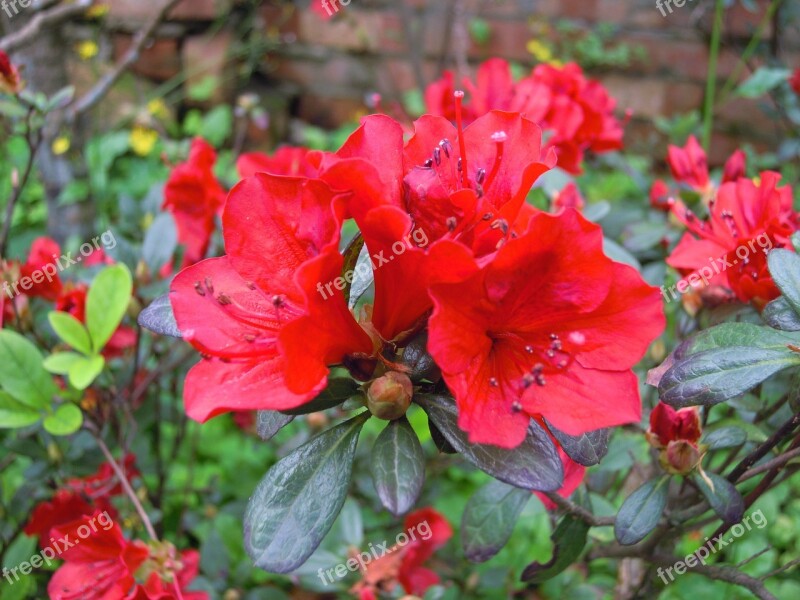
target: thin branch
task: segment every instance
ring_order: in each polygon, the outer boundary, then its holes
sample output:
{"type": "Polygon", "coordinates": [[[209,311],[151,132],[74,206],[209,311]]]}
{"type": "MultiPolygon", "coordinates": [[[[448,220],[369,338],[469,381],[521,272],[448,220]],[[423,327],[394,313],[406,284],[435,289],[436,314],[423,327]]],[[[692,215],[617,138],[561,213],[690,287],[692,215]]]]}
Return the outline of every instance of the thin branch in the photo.
{"type": "Polygon", "coordinates": [[[786,438],[790,436],[795,429],[800,425],[800,412],[786,422],[765,442],[741,461],[728,475],[727,479],[733,483],[737,482],[742,475],[758,461],[765,456],[776,446],[786,438]]]}
{"type": "Polygon", "coordinates": [[[615,521],[614,517],[597,517],[587,510],[575,504],[569,500],[555,493],[545,491],[544,495],[561,509],[581,519],[591,526],[596,527],[609,526],[613,526],[615,521]]]}
{"type": "Polygon", "coordinates": [[[115,460],[100,434],[94,426],[87,427],[91,432],[106,459],[112,468],[126,494],[130,499],[144,526],[148,534],[154,541],[158,541],[158,537],[151,522],[138,497],[132,487],[125,474],[119,465],[115,460]]]}
{"type": "Polygon", "coordinates": [[[743,482],[764,472],[784,465],[794,459],[800,457],[800,448],[796,448],[777,457],[763,464],[748,470],[738,479],[738,482],[743,482]]]}
{"type": "Polygon", "coordinates": [[[8,53],[12,52],[36,39],[42,30],[55,26],[74,17],[82,15],[90,8],[94,0],[76,0],[75,2],[62,4],[38,13],[22,28],[0,39],[0,49],[8,53]]]}
{"type": "MultiPolygon", "coordinates": [[[[761,600],[778,600],[764,585],[762,581],[737,570],[731,567],[723,566],[698,564],[690,568],[691,572],[703,575],[708,578],[714,580],[722,581],[740,586],[748,590],[761,600]]],[[[662,567],[670,567],[679,562],[683,562],[681,558],[662,555],[658,555],[648,559],[662,567]]]]}
{"type": "Polygon", "coordinates": [[[798,558],[793,560],[779,568],[772,571],[761,577],[762,580],[766,580],[774,576],[791,569],[796,566],[800,565],[800,558],[798,558]]]}
{"type": "Polygon", "coordinates": [[[73,120],[88,111],[103,99],[120,77],[135,63],[139,60],[142,51],[160,23],[180,0],[167,0],[146,25],[135,35],[130,47],[124,55],[115,66],[112,71],[103,76],[85,95],[76,101],[69,112],[69,119],[73,120]]]}

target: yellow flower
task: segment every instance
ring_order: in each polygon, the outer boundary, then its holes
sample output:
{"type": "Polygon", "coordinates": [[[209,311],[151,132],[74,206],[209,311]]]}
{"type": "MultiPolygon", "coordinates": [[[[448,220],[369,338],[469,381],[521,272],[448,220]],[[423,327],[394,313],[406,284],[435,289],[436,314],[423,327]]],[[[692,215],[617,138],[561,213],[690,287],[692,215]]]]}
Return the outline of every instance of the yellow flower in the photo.
{"type": "Polygon", "coordinates": [[[76,50],[79,56],[84,60],[88,60],[96,56],[99,52],[99,48],[96,42],[89,40],[85,40],[76,45],[76,50]]]}
{"type": "Polygon", "coordinates": [[[69,138],[62,136],[60,136],[53,141],[51,146],[52,152],[56,155],[62,155],[66,153],[70,148],[71,144],[69,138]]]}
{"type": "Polygon", "coordinates": [[[548,46],[537,40],[530,40],[527,45],[528,52],[534,56],[538,62],[547,63],[552,63],[554,59],[552,51],[548,46]]]}
{"type": "Polygon", "coordinates": [[[163,119],[169,116],[169,111],[166,105],[162,99],[158,98],[152,100],[148,102],[147,107],[148,112],[152,115],[158,118],[163,119]]]}
{"type": "Polygon", "coordinates": [[[135,126],[130,134],[129,141],[132,149],[135,154],[144,157],[149,155],[152,151],[158,139],[158,133],[154,130],[141,126],[135,126]]]}
{"type": "Polygon", "coordinates": [[[85,16],[90,19],[100,18],[106,15],[109,11],[109,6],[106,4],[96,4],[89,8],[85,16]]]}

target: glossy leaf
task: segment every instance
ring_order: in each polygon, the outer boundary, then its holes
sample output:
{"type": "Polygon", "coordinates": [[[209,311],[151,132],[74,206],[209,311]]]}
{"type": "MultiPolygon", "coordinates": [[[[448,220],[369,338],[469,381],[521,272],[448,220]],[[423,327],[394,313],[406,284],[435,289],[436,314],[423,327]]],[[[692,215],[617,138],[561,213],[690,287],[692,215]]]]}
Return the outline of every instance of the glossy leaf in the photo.
{"type": "Polygon", "coordinates": [[[244,534],[246,550],[257,566],[271,573],[289,573],[303,564],[319,545],[334,523],[346,499],[352,472],[352,465],[360,431],[369,414],[362,414],[317,436],[282,459],[271,468],[259,484],[248,504],[244,520],[244,534]]]}
{"type": "Polygon", "coordinates": [[[257,434],[265,441],[272,439],[282,428],[294,420],[294,416],[284,414],[278,411],[266,410],[262,410],[257,412],[257,434]]]}
{"type": "Polygon", "coordinates": [[[768,262],[769,270],[773,280],[782,293],[786,301],[793,309],[797,315],[800,315],[800,255],[785,249],[778,248],[771,251],[768,255],[768,262]]]}
{"type": "Polygon", "coordinates": [[[467,434],[458,427],[457,420],[458,415],[454,400],[442,396],[428,395],[417,395],[415,399],[423,408],[449,443],[467,460],[480,469],[499,480],[526,490],[555,491],[563,485],[563,467],[555,445],[546,431],[533,420],[530,425],[528,436],[521,445],[511,450],[493,446],[473,444],[468,441],[467,434]]]}
{"type": "Polygon", "coordinates": [[[747,434],[743,429],[733,426],[728,426],[706,433],[701,441],[704,445],[708,446],[708,450],[714,450],[737,447],[747,442],[747,434]]]}
{"type": "Polygon", "coordinates": [[[768,304],[762,313],[762,317],[770,326],[783,331],[795,332],[800,331],[800,315],[794,310],[785,297],[779,297],[768,304]]]}
{"type": "Polygon", "coordinates": [[[740,522],[744,514],[745,506],[743,497],[728,480],[714,473],[704,473],[694,472],[691,476],[692,480],[709,503],[713,510],[724,522],[731,524],[740,522]]]}
{"type": "Polygon", "coordinates": [[[417,436],[407,419],[403,418],[389,422],[377,439],[371,453],[371,468],[374,485],[382,504],[395,516],[401,515],[413,508],[422,490],[425,478],[425,456],[417,436]]]}
{"type": "Polygon", "coordinates": [[[579,436],[571,436],[558,430],[548,423],[548,427],[558,441],[565,453],[574,461],[584,466],[591,466],[599,464],[608,451],[608,445],[611,429],[601,429],[586,433],[579,436]]]}
{"type": "Polygon", "coordinates": [[[644,539],[657,525],[664,511],[667,501],[669,477],[662,477],[647,482],[631,494],[622,505],[617,515],[614,528],[617,541],[623,545],[632,545],[644,539]]]}
{"type": "Polygon", "coordinates": [[[0,429],[5,428],[17,428],[26,427],[34,424],[39,421],[42,415],[39,411],[16,400],[5,392],[0,392],[0,429]]]}
{"type": "Polygon", "coordinates": [[[63,403],[56,410],[44,419],[43,424],[46,431],[55,436],[66,436],[75,433],[81,426],[83,422],[83,416],[81,410],[75,404],[69,403],[63,403]]]}
{"type": "Polygon", "coordinates": [[[182,337],[175,318],[168,293],[157,298],[146,308],[139,315],[137,321],[140,326],[157,334],[177,338],[182,337]]]}
{"type": "Polygon", "coordinates": [[[517,520],[532,494],[528,491],[494,480],[481,488],[468,502],[463,512],[461,526],[462,544],[466,558],[474,562],[484,562],[495,556],[506,544],[510,538],[517,520]]]}
{"type": "Polygon", "coordinates": [[[585,547],[589,526],[583,520],[571,515],[566,515],[559,523],[551,537],[553,544],[553,555],[547,563],[534,562],[527,566],[520,577],[522,581],[532,583],[540,583],[548,580],[559,574],[576,561],[585,547]]]}
{"type": "Polygon", "coordinates": [[[286,415],[291,415],[295,416],[308,414],[323,411],[337,406],[341,404],[358,393],[358,385],[351,379],[342,377],[329,379],[327,388],[316,397],[303,405],[293,409],[280,411],[286,415]]]}

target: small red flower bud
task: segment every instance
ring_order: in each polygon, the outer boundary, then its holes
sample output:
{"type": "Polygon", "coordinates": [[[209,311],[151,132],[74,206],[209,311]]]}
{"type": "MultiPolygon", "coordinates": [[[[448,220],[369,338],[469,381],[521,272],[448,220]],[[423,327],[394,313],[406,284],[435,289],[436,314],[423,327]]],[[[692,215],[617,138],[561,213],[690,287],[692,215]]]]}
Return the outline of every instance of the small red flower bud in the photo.
{"type": "Polygon", "coordinates": [[[410,406],[413,395],[413,386],[409,377],[403,373],[392,371],[373,381],[368,390],[368,408],[373,415],[383,420],[394,420],[404,416],[410,406]]]}
{"type": "Polygon", "coordinates": [[[13,94],[17,94],[21,89],[21,82],[18,71],[12,64],[7,54],[0,49],[0,91],[4,91],[13,94]]]}
{"type": "Polygon", "coordinates": [[[650,427],[647,438],[654,447],[661,448],[666,446],[673,441],[685,441],[694,444],[701,438],[702,429],[697,408],[693,407],[681,409],[677,411],[668,405],[661,402],[653,410],[650,417],[650,427]]]}
{"type": "Polygon", "coordinates": [[[671,441],[666,448],[661,451],[660,456],[660,462],[663,468],[669,473],[681,475],[686,475],[695,469],[700,463],[704,454],[700,449],[690,442],[683,440],[671,441]]]}
{"type": "Polygon", "coordinates": [[[791,77],[789,81],[792,88],[796,94],[800,95],[800,68],[798,68],[791,77]]]}

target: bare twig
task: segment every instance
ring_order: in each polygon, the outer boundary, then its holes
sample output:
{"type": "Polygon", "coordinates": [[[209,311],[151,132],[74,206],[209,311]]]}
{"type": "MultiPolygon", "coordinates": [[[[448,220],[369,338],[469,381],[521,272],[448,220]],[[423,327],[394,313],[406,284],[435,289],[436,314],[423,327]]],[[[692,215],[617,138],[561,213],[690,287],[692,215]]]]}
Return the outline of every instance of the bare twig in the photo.
{"type": "Polygon", "coordinates": [[[151,19],[134,37],[130,47],[124,55],[115,66],[112,71],[103,76],[88,92],[74,103],[69,112],[69,118],[73,120],[88,111],[103,99],[117,81],[140,57],[142,51],[160,23],[170,11],[180,0],[167,0],[151,19]]]}
{"type": "Polygon", "coordinates": [[[800,457],[800,448],[796,448],[777,457],[763,464],[748,470],[738,479],[738,482],[743,482],[764,472],[784,465],[794,459],[800,457]]]}
{"type": "Polygon", "coordinates": [[[42,30],[52,27],[79,15],[83,15],[92,4],[94,0],[77,0],[72,3],[63,3],[35,15],[28,24],[19,30],[11,33],[0,39],[0,50],[11,52],[34,41],[42,30]]]}
{"type": "Polygon", "coordinates": [[[765,442],[741,461],[728,475],[727,479],[733,483],[737,482],[741,476],[759,460],[765,456],[776,446],[786,438],[790,436],[795,429],[800,425],[800,412],[786,422],[765,442]]]}
{"type": "Polygon", "coordinates": [[[800,558],[793,560],[779,568],[772,571],[761,577],[762,580],[766,580],[776,575],[791,569],[796,566],[800,565],[800,558]]]}

